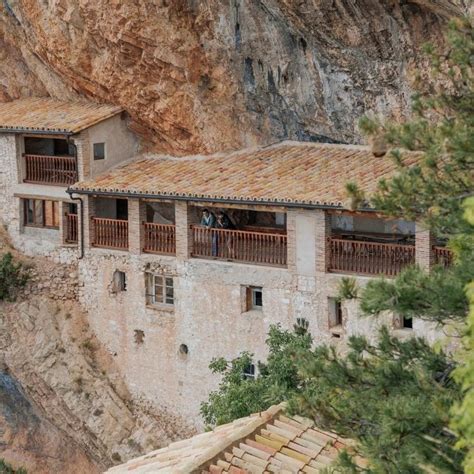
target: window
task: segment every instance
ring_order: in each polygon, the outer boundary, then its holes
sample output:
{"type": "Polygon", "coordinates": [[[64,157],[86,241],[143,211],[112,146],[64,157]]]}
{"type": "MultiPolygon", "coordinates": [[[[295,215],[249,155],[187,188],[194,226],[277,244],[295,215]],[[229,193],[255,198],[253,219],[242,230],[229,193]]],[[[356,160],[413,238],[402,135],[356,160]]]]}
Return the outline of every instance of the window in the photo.
{"type": "Polygon", "coordinates": [[[397,329],[413,329],[413,319],[411,318],[406,318],[402,316],[395,316],[394,319],[394,328],[397,329]]]}
{"type": "Polygon", "coordinates": [[[413,319],[411,318],[407,318],[403,317],[403,328],[408,329],[413,329],[413,319]]]}
{"type": "Polygon", "coordinates": [[[152,305],[157,304],[174,305],[174,291],[173,278],[168,276],[156,275],[150,273],[146,273],[146,303],[152,305]]]}
{"type": "Polygon", "coordinates": [[[55,201],[32,199],[26,199],[23,201],[24,209],[24,226],[32,226],[54,228],[59,228],[59,202],[55,201]]]}
{"type": "Polygon", "coordinates": [[[328,298],[328,305],[329,315],[328,313],[329,321],[329,327],[330,329],[335,327],[342,326],[342,309],[341,302],[336,298],[328,298]]]}
{"type": "Polygon", "coordinates": [[[256,375],[256,371],[255,364],[251,363],[244,367],[243,372],[242,374],[244,379],[255,379],[256,375]]]}
{"type": "Polygon", "coordinates": [[[245,300],[244,311],[259,310],[263,310],[263,291],[261,287],[245,287],[245,300]]]}
{"type": "Polygon", "coordinates": [[[93,146],[93,150],[94,160],[104,160],[105,158],[105,143],[101,142],[103,143],[94,143],[93,146]]]}
{"type": "Polygon", "coordinates": [[[125,272],[116,270],[113,275],[112,288],[112,292],[115,293],[126,291],[127,288],[126,283],[126,276],[125,272]]]}

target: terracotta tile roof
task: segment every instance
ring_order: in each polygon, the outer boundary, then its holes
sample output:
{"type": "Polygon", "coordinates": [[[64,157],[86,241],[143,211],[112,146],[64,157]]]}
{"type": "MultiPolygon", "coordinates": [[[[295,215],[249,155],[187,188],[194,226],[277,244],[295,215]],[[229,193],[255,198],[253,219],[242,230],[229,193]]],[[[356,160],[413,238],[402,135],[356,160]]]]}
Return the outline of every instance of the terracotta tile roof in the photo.
{"type": "Polygon", "coordinates": [[[315,474],[328,467],[336,458],[341,449],[348,447],[350,443],[334,434],[320,430],[308,419],[297,416],[291,417],[283,414],[283,406],[274,406],[264,412],[240,419],[189,439],[173,443],[169,446],[110,469],[107,474],[182,473],[231,473],[236,474],[278,472],[315,474]]]}
{"type": "Polygon", "coordinates": [[[47,98],[28,98],[0,104],[0,131],[58,133],[75,134],[123,111],[120,107],[89,102],[65,102],[47,98]]]}
{"type": "Polygon", "coordinates": [[[390,159],[374,157],[368,147],[359,146],[290,142],[283,142],[269,147],[249,149],[231,153],[177,158],[152,155],[143,155],[92,180],[74,184],[70,189],[82,192],[125,194],[171,198],[182,198],[210,200],[242,201],[264,203],[293,203],[314,206],[342,206],[347,199],[344,185],[353,179],[368,193],[374,191],[378,180],[395,172],[395,166],[390,159]]]}

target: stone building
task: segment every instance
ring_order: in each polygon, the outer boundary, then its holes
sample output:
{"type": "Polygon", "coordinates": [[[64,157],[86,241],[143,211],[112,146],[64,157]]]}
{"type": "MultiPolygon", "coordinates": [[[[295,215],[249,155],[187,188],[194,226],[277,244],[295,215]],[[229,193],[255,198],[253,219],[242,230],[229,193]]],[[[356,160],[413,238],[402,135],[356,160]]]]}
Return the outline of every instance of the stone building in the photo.
{"type": "MultiPolygon", "coordinates": [[[[440,332],[422,320],[401,320],[390,314],[376,320],[360,316],[356,299],[339,302],[336,298],[341,279],[350,273],[361,287],[375,276],[393,277],[406,265],[416,262],[427,269],[450,258],[445,249],[436,246],[430,234],[409,222],[385,220],[369,207],[352,211],[344,190],[345,183],[356,180],[367,195],[374,191],[378,180],[396,173],[394,164],[374,157],[368,148],[360,146],[283,142],[272,146],[206,156],[172,157],[135,154],[135,139],[127,129],[119,109],[96,105],[58,104],[21,117],[21,105],[10,106],[19,121],[8,123],[0,109],[0,124],[5,132],[0,136],[1,184],[5,205],[0,216],[5,221],[16,246],[30,253],[40,253],[78,261],[81,299],[96,335],[117,359],[133,395],[198,421],[199,406],[219,381],[207,368],[213,357],[235,358],[242,350],[255,354],[255,361],[266,359],[265,339],[272,323],[290,329],[299,317],[307,320],[316,344],[329,343],[344,347],[351,333],[375,337],[377,326],[386,323],[401,335],[418,334],[434,341],[440,332]],[[76,154],[77,174],[71,177],[61,168],[59,176],[68,176],[68,183],[24,183],[23,161],[29,154],[22,154],[31,131],[26,131],[32,121],[63,137],[76,154]],[[60,202],[60,221],[53,240],[50,228],[30,227],[30,208],[24,203],[36,198],[60,202]],[[211,221],[220,220],[221,226],[204,226],[204,210],[211,221]],[[79,206],[71,223],[69,205],[79,206]]],[[[58,179],[56,167],[48,164],[39,179],[58,179]]],[[[34,149],[35,156],[56,161],[49,150],[34,149]]],[[[257,368],[252,364],[244,376],[253,377],[257,368]]]]}
{"type": "Polygon", "coordinates": [[[83,102],[67,103],[49,99],[34,98],[0,104],[0,198],[2,202],[1,217],[6,225],[16,247],[30,255],[40,255],[53,256],[70,261],[76,257],[78,201],[71,200],[66,191],[68,186],[80,180],[88,179],[133,156],[137,150],[137,139],[126,127],[126,115],[120,107],[83,102]]]}

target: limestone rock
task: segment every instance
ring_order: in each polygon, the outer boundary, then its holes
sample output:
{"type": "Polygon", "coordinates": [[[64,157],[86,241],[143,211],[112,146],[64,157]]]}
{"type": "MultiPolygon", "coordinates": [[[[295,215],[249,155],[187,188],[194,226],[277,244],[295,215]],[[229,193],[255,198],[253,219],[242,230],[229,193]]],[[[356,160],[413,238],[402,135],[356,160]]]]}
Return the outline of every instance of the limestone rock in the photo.
{"type": "Polygon", "coordinates": [[[64,99],[80,96],[121,105],[131,113],[131,127],[159,150],[177,154],[217,151],[284,139],[361,141],[356,122],[366,112],[401,117],[408,112],[407,104],[411,93],[410,70],[426,65],[417,54],[422,44],[429,40],[438,42],[447,17],[467,11],[465,0],[424,1],[370,0],[263,0],[255,1],[233,0],[162,0],[153,2],[125,0],[59,0],[52,2],[17,1],[0,2],[0,101],[30,95],[49,95],[64,99]]]}

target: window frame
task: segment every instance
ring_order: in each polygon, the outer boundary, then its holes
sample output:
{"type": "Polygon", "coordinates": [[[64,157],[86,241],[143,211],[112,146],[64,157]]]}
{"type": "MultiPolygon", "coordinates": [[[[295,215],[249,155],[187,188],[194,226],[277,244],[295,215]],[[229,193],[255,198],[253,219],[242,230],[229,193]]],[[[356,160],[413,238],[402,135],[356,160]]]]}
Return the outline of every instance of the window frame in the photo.
{"type": "Polygon", "coordinates": [[[343,324],[343,320],[342,305],[341,301],[335,297],[328,297],[328,325],[330,330],[337,328],[342,328],[343,324]]]}
{"type": "Polygon", "coordinates": [[[102,161],[106,159],[107,153],[106,147],[106,143],[105,141],[103,142],[96,142],[92,144],[92,149],[93,161],[102,161]],[[96,145],[103,145],[103,156],[101,157],[96,157],[96,145]]]}
{"type": "Polygon", "coordinates": [[[245,300],[243,305],[243,312],[258,311],[263,311],[263,287],[253,286],[245,286],[245,300]],[[257,299],[256,295],[257,291],[261,293],[261,305],[257,305],[256,302],[257,299]]]}
{"type": "Polygon", "coordinates": [[[163,306],[169,308],[174,308],[175,303],[174,284],[174,280],[173,276],[164,274],[157,274],[150,272],[145,272],[146,300],[146,304],[152,306],[163,306]],[[157,288],[161,288],[161,302],[157,297],[157,288]],[[170,288],[171,290],[171,296],[167,293],[170,288]]]}
{"type": "Polygon", "coordinates": [[[256,365],[252,361],[248,366],[244,367],[243,371],[242,372],[242,377],[246,380],[255,380],[257,376],[257,369],[256,365]]]}
{"type": "Polygon", "coordinates": [[[52,200],[29,198],[23,198],[23,226],[28,227],[41,228],[59,230],[60,226],[60,201],[52,200]],[[46,225],[46,203],[51,203],[52,211],[53,225],[46,225]],[[33,203],[33,219],[30,223],[29,214],[29,203],[33,203]],[[36,219],[36,210],[37,202],[41,209],[41,215],[40,219],[36,219]]]}

